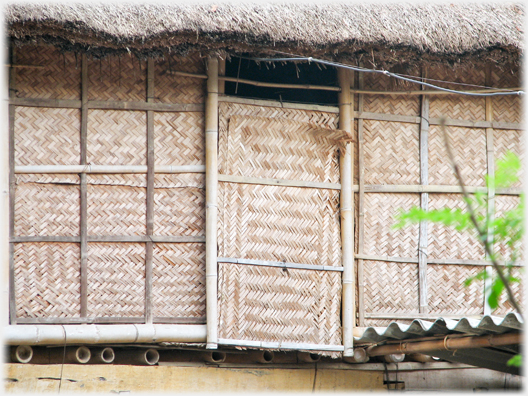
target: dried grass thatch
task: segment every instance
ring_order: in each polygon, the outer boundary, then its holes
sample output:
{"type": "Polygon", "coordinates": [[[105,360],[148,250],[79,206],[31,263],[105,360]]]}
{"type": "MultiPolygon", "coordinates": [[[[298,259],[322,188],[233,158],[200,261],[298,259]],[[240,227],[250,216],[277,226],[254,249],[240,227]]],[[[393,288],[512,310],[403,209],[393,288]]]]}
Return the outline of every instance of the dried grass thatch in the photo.
{"type": "Polygon", "coordinates": [[[493,60],[498,63],[518,63],[523,49],[523,32],[524,6],[517,4],[382,4],[353,4],[342,2],[300,4],[296,2],[243,4],[220,2],[211,3],[197,2],[194,4],[118,4],[10,4],[5,9],[5,20],[8,26],[8,33],[16,43],[44,40],[66,50],[88,51],[97,57],[116,52],[131,51],[141,56],[160,55],[169,51],[184,54],[197,51],[230,54],[246,52],[270,56],[279,51],[344,60],[357,61],[361,58],[375,66],[386,66],[436,61],[453,63],[479,60],[493,60]]]}

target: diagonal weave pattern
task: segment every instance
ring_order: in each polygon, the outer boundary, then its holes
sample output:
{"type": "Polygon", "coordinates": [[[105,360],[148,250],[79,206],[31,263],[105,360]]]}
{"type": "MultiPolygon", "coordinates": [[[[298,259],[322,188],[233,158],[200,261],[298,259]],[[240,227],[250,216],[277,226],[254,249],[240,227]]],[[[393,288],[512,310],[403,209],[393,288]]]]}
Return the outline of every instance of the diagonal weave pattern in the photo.
{"type": "MultiPolygon", "coordinates": [[[[438,224],[428,223],[428,257],[432,259],[459,259],[482,260],[485,258],[484,250],[475,233],[468,231],[460,232],[451,227],[438,224]]],[[[462,198],[462,194],[429,194],[429,210],[434,210],[446,208],[453,209],[458,208],[465,212],[466,210],[466,205],[462,198]]]]}
{"type": "Polygon", "coordinates": [[[146,175],[116,174],[112,175],[87,175],[87,196],[88,206],[87,210],[88,226],[88,235],[146,235],[146,175]]]}
{"type": "Polygon", "coordinates": [[[364,275],[365,277],[364,290],[365,312],[372,313],[418,313],[419,308],[418,287],[418,268],[416,264],[412,264],[364,260],[364,275]]]}
{"type": "Polygon", "coordinates": [[[339,202],[339,192],[332,190],[238,184],[230,183],[219,183],[219,196],[224,195],[223,200],[224,207],[219,218],[219,228],[223,238],[219,246],[219,256],[230,257],[334,266],[341,266],[341,247],[338,206],[339,202]]]}
{"type": "Polygon", "coordinates": [[[87,162],[96,165],[146,165],[146,113],[134,111],[90,110],[88,116],[87,162]]]}
{"type": "MultiPolygon", "coordinates": [[[[430,118],[448,117],[452,119],[458,119],[474,121],[481,121],[485,120],[485,97],[471,97],[463,95],[430,95],[430,118]]],[[[450,81],[458,83],[472,84],[485,86],[485,74],[484,69],[479,70],[463,71],[457,73],[445,66],[440,66],[431,69],[428,73],[428,78],[445,81],[450,81]]],[[[458,90],[470,90],[479,88],[464,85],[448,84],[433,81],[432,83],[440,86],[446,88],[458,90]]]]}
{"type": "Polygon", "coordinates": [[[154,113],[154,131],[155,161],[156,165],[200,165],[205,163],[204,113],[194,112],[184,112],[172,113],[168,112],[166,113],[154,113]]]}
{"type": "Polygon", "coordinates": [[[20,174],[16,176],[15,197],[14,201],[15,209],[14,223],[15,227],[15,235],[22,236],[72,236],[79,235],[80,205],[79,175],[53,175],[47,174],[33,175],[20,174]]]}
{"type": "MultiPolygon", "coordinates": [[[[522,122],[522,104],[521,97],[516,95],[509,95],[507,96],[500,96],[492,97],[493,117],[493,121],[514,122],[522,122]]],[[[521,87],[520,78],[520,74],[513,74],[502,71],[498,68],[492,68],[492,87],[508,88],[521,87]]]]}
{"type": "Polygon", "coordinates": [[[393,224],[395,224],[394,216],[397,214],[399,209],[408,210],[412,207],[420,205],[420,195],[403,193],[395,194],[375,193],[365,194],[364,221],[364,254],[369,255],[396,257],[418,257],[418,225],[414,225],[396,230],[392,229],[393,224]]]}
{"type": "Polygon", "coordinates": [[[119,101],[146,101],[146,62],[132,55],[126,55],[124,56],[109,56],[102,59],[88,59],[88,100],[119,101]]]}
{"type": "Polygon", "coordinates": [[[206,94],[206,80],[175,75],[170,71],[180,71],[192,73],[206,74],[204,61],[199,58],[197,54],[191,56],[179,57],[168,55],[163,59],[156,60],[154,68],[155,72],[155,102],[162,103],[204,103],[206,94]]]}
{"type": "MultiPolygon", "coordinates": [[[[525,272],[518,268],[514,268],[511,275],[516,278],[521,280],[519,284],[519,282],[509,283],[515,300],[524,313],[526,304],[525,306],[524,300],[525,294],[524,287],[526,278],[525,276],[525,272]]],[[[515,312],[509,300],[506,292],[504,291],[501,296],[499,300],[499,304],[496,310],[491,313],[494,315],[505,315],[510,312],[515,312]]]]}
{"type": "Polygon", "coordinates": [[[230,175],[324,182],[339,183],[339,176],[338,147],[335,142],[324,137],[330,131],[319,129],[316,124],[272,118],[239,116],[232,116],[229,121],[227,141],[227,152],[225,156],[225,173],[230,175]]]}
{"type": "Polygon", "coordinates": [[[294,121],[313,124],[323,128],[332,129],[336,129],[338,124],[338,115],[334,113],[329,113],[317,111],[312,111],[292,109],[258,106],[237,104],[235,103],[221,102],[219,105],[219,144],[218,155],[219,173],[223,174],[227,174],[226,170],[227,164],[225,156],[228,152],[227,150],[228,142],[228,127],[230,118],[235,115],[244,116],[273,118],[276,119],[283,119],[287,121],[294,121]]]}
{"type": "Polygon", "coordinates": [[[494,130],[493,133],[494,140],[495,158],[496,162],[502,158],[506,153],[507,151],[511,151],[519,157],[521,161],[521,168],[518,174],[519,180],[511,186],[514,187],[521,187],[524,179],[524,169],[523,165],[525,156],[525,140],[523,131],[513,130],[494,130]]]}
{"type": "Polygon", "coordinates": [[[145,284],[145,245],[137,243],[88,243],[88,252],[87,274],[88,282],[88,316],[103,317],[140,317],[144,315],[145,284]]]}
{"type": "Polygon", "coordinates": [[[379,121],[364,120],[364,161],[365,167],[364,172],[366,184],[408,184],[413,185],[420,184],[419,143],[419,125],[400,123],[395,123],[379,121]]]}
{"type": "Polygon", "coordinates": [[[205,174],[156,174],[154,184],[155,184],[154,201],[154,234],[157,235],[195,236],[200,235],[205,235],[205,187],[204,189],[205,178],[205,174]]]}
{"type": "Polygon", "coordinates": [[[80,313],[80,249],[78,244],[70,243],[15,243],[14,262],[16,316],[22,318],[37,317],[41,318],[60,317],[79,317],[80,313]]]}
{"type": "MultiPolygon", "coordinates": [[[[363,111],[368,112],[414,116],[420,115],[420,100],[418,96],[408,96],[366,95],[363,95],[363,111]]],[[[404,90],[415,89],[415,87],[401,86],[396,86],[394,83],[395,79],[390,77],[375,73],[365,73],[364,78],[364,87],[369,90],[390,91],[400,91],[404,90]]]]}
{"type": "Polygon", "coordinates": [[[80,56],[76,57],[74,53],[69,52],[61,53],[52,46],[43,46],[27,45],[16,49],[16,64],[23,65],[41,66],[39,67],[22,67],[16,68],[16,78],[15,82],[16,96],[20,98],[51,99],[80,99],[81,93],[81,61],[80,56]]]}
{"type": "MultiPolygon", "coordinates": [[[[519,196],[509,196],[504,195],[500,196],[495,196],[495,219],[503,218],[506,214],[505,212],[514,210],[518,208],[521,202],[519,196]]],[[[494,252],[499,254],[503,262],[508,261],[512,259],[511,254],[511,249],[506,245],[509,240],[500,242],[496,241],[494,245],[494,252]]],[[[522,242],[522,238],[521,241],[516,242],[514,245],[514,249],[516,249],[519,255],[518,260],[523,262],[524,251],[522,242]]]]}
{"type": "Polygon", "coordinates": [[[285,270],[277,268],[250,266],[219,263],[219,337],[242,340],[275,341],[341,345],[340,303],[341,297],[341,275],[336,272],[291,269],[285,270]]]}
{"type": "Polygon", "coordinates": [[[205,316],[205,282],[205,244],[195,243],[180,243],[176,244],[154,244],[153,261],[152,295],[153,313],[154,317],[183,317],[196,318],[205,316]]]}
{"type": "Polygon", "coordinates": [[[19,107],[17,106],[15,110],[15,165],[78,165],[80,160],[80,110],[74,109],[19,107]]]}
{"type": "Polygon", "coordinates": [[[446,314],[460,314],[465,315],[482,314],[484,298],[483,294],[484,286],[482,281],[473,281],[468,287],[464,286],[465,280],[475,275],[485,268],[481,266],[457,265],[444,265],[428,264],[427,268],[428,288],[428,300],[430,313],[439,315],[446,314]]]}
{"type": "MultiPolygon", "coordinates": [[[[486,147],[486,133],[484,129],[474,129],[454,127],[446,127],[452,152],[458,165],[466,186],[485,186],[485,181],[484,177],[487,172],[486,147]]],[[[429,133],[429,184],[448,185],[458,185],[458,182],[447,154],[444,137],[442,130],[439,126],[431,126],[429,133]]]]}

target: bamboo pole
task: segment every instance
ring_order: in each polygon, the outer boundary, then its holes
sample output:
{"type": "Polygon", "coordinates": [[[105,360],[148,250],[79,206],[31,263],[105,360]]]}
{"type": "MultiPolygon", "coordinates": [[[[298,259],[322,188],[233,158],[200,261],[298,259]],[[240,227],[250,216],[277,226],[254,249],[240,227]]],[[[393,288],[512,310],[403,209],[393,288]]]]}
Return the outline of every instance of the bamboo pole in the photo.
{"type": "Polygon", "coordinates": [[[507,333],[501,334],[452,338],[448,336],[438,340],[423,341],[411,342],[400,342],[396,344],[368,347],[366,351],[369,356],[379,356],[400,353],[419,353],[435,351],[491,347],[519,344],[523,342],[523,333],[507,333]]]}
{"type": "MultiPolygon", "coordinates": [[[[63,173],[69,174],[74,173],[99,174],[110,174],[141,173],[145,174],[149,172],[149,167],[145,165],[92,165],[86,164],[84,165],[33,165],[15,166],[15,173],[33,174],[36,173],[50,173],[54,174],[63,173]]],[[[171,174],[178,173],[205,173],[205,165],[159,165],[154,167],[154,172],[171,174]]]]}
{"type": "MultiPolygon", "coordinates": [[[[87,223],[87,176],[85,172],[80,172],[80,264],[80,317],[87,317],[87,302],[88,288],[87,265],[88,248],[87,231],[88,226],[87,223]]],[[[88,118],[88,109],[87,105],[88,97],[88,63],[86,54],[82,54],[81,61],[81,119],[80,142],[80,166],[84,169],[87,163],[87,140],[88,118]]]]}
{"type": "MultiPolygon", "coordinates": [[[[363,119],[358,119],[358,131],[357,135],[358,143],[358,174],[359,178],[358,193],[358,253],[359,255],[363,254],[364,248],[364,213],[365,191],[365,177],[364,154],[363,119]]],[[[364,262],[361,258],[358,262],[358,284],[359,326],[365,326],[365,315],[364,292],[364,262]]],[[[363,116],[363,109],[364,95],[359,93],[358,100],[358,114],[363,116]]],[[[360,89],[363,88],[364,82],[364,74],[360,73],[358,77],[358,82],[360,89]]]]}
{"type": "Polygon", "coordinates": [[[226,60],[224,59],[219,59],[219,74],[218,93],[220,94],[224,94],[225,92],[225,80],[222,80],[222,77],[225,76],[226,68],[226,60]]]}
{"type": "Polygon", "coordinates": [[[218,345],[217,300],[217,283],[218,279],[217,268],[217,201],[218,179],[217,153],[218,137],[218,58],[209,58],[207,66],[207,94],[205,116],[206,184],[206,306],[207,328],[207,342],[206,347],[209,349],[217,349],[218,345]]]}
{"type": "MultiPolygon", "coordinates": [[[[342,252],[342,265],[344,268],[342,279],[342,317],[344,356],[353,356],[353,331],[355,319],[354,261],[353,206],[353,193],[352,189],[353,183],[353,151],[352,142],[345,143],[345,144],[340,156],[341,187],[340,202],[341,228],[342,252]]],[[[342,88],[338,98],[340,111],[339,116],[339,129],[352,133],[353,124],[352,119],[352,97],[349,90],[350,84],[351,74],[347,69],[339,68],[338,74],[339,83],[342,88]]]]}
{"type": "MultiPolygon", "coordinates": [[[[358,89],[352,89],[351,92],[357,94],[382,95],[448,95],[457,95],[458,93],[444,91],[438,90],[418,90],[396,91],[381,91],[358,89]]],[[[517,87],[512,88],[491,89],[469,90],[460,90],[459,93],[492,93],[513,91],[516,92],[520,91],[524,88],[517,87]]]]}
{"type": "MultiPolygon", "coordinates": [[[[9,105],[8,109],[9,127],[7,136],[3,135],[4,139],[2,146],[3,154],[7,148],[7,156],[2,162],[2,166],[7,162],[7,166],[3,166],[2,169],[8,169],[8,175],[7,180],[5,180],[5,173],[2,173],[2,191],[9,191],[8,196],[3,194],[5,201],[1,202],[4,215],[4,219],[9,219],[3,222],[2,232],[7,232],[10,238],[14,237],[14,220],[15,176],[14,170],[15,166],[15,105],[9,105]]],[[[9,268],[8,279],[8,303],[9,323],[16,324],[16,303],[14,269],[14,243],[9,243],[7,238],[2,238],[2,243],[8,243],[7,248],[9,253],[8,255],[4,255],[1,257],[8,257],[8,265],[2,268],[9,268]]],[[[14,67],[9,69],[9,97],[14,99],[15,93],[16,71],[14,67]]],[[[10,45],[11,64],[16,63],[16,51],[14,46],[10,45]]]]}

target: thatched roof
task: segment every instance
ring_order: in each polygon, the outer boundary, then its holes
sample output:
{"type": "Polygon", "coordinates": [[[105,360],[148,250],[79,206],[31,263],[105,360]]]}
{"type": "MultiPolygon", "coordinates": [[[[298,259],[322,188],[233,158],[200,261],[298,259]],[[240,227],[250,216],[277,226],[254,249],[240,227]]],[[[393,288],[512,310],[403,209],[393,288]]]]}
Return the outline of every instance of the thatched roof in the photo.
{"type": "Polygon", "coordinates": [[[5,7],[5,20],[8,26],[8,34],[18,43],[43,40],[66,50],[88,51],[95,57],[114,52],[129,51],[146,56],[170,52],[184,53],[195,51],[233,54],[245,52],[270,56],[276,51],[293,52],[297,54],[356,61],[361,57],[379,66],[388,66],[400,63],[415,64],[424,61],[459,62],[481,60],[493,60],[499,63],[518,63],[523,49],[524,6],[517,4],[382,4],[364,4],[337,2],[315,4],[287,3],[258,3],[250,4],[217,2],[192,4],[192,0],[184,4],[66,4],[12,4],[5,7]]]}

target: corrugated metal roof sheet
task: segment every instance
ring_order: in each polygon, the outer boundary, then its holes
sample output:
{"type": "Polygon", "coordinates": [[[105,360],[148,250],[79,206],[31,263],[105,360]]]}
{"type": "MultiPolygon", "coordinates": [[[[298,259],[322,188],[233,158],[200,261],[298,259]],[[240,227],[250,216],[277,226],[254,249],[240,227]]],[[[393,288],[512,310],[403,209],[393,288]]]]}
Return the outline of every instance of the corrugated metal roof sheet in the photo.
{"type": "Polygon", "coordinates": [[[480,319],[468,318],[465,317],[458,320],[439,318],[433,321],[428,321],[420,319],[415,319],[408,325],[395,322],[390,323],[387,327],[367,327],[361,337],[354,337],[355,344],[372,343],[378,343],[387,340],[399,340],[432,336],[436,335],[459,334],[477,335],[498,334],[515,331],[521,331],[523,328],[523,322],[521,316],[515,313],[509,313],[504,318],[486,315],[480,319]]]}

